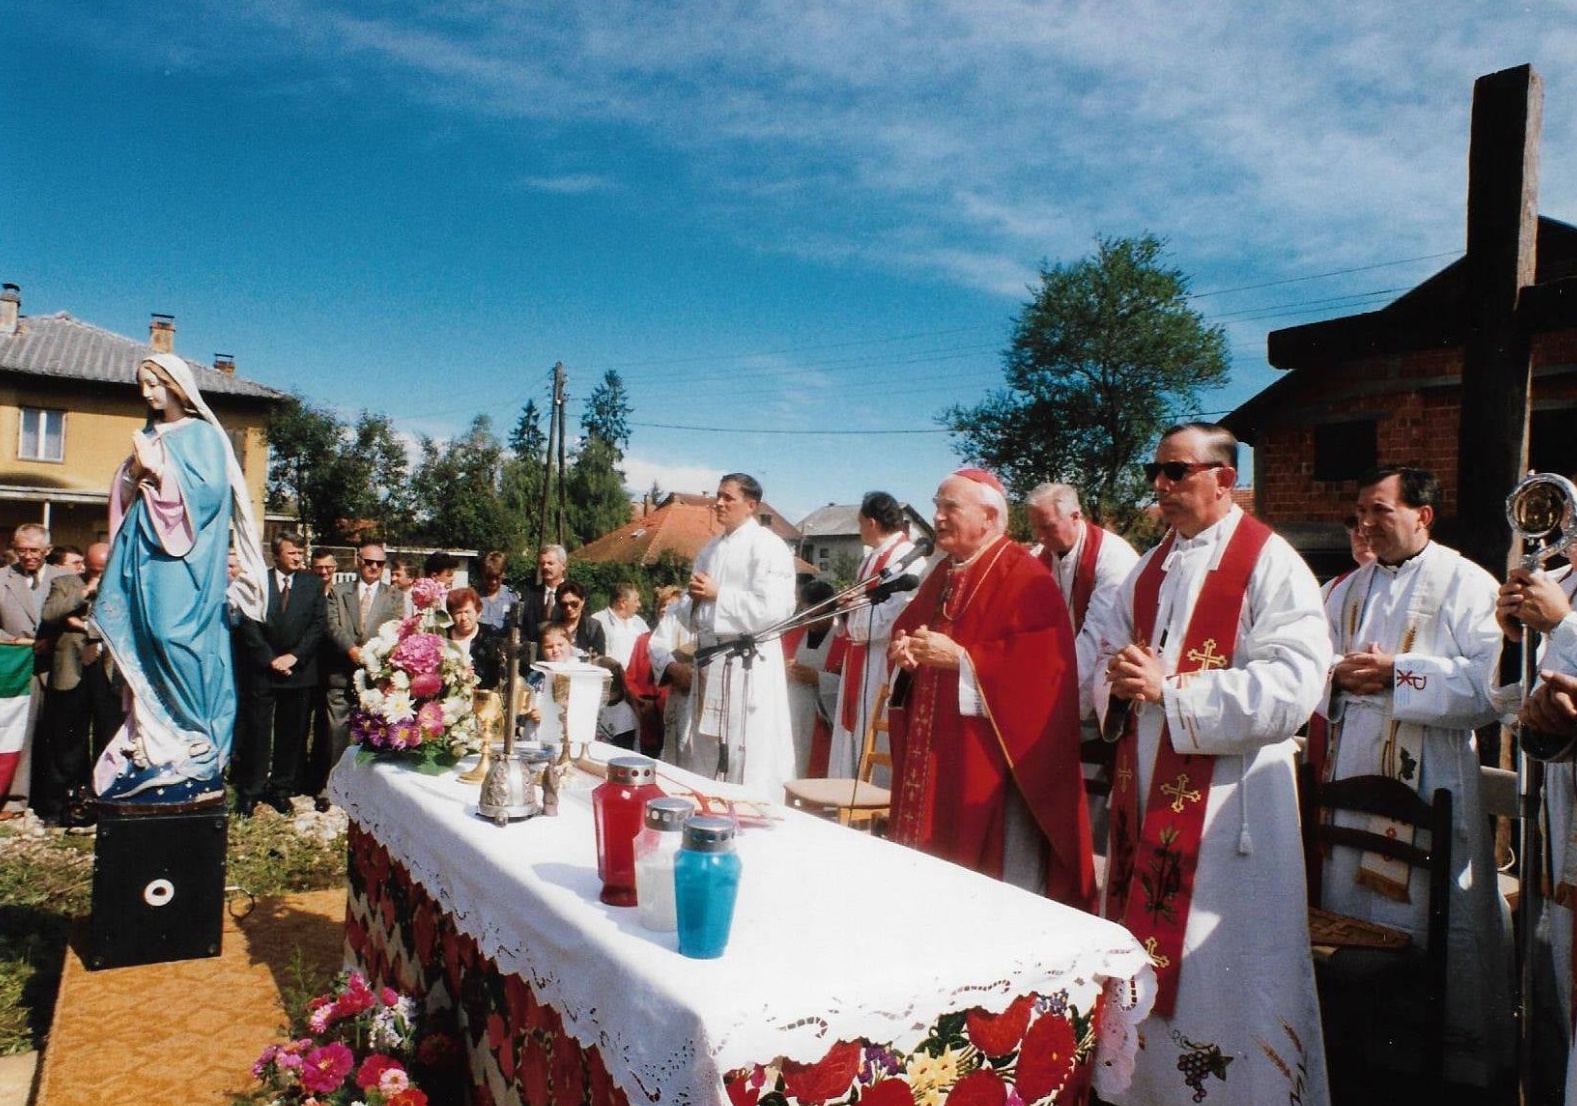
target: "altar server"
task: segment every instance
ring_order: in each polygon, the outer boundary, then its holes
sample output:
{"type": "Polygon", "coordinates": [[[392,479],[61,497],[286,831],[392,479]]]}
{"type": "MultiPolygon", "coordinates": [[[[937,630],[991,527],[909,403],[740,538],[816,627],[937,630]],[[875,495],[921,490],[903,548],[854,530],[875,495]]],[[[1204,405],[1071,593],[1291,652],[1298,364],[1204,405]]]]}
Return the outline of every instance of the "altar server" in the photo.
{"type": "MultiPolygon", "coordinates": [[[[698,711],[688,749],[681,749],[680,765],[705,776],[743,784],[764,797],[780,798],[784,781],[793,777],[794,763],[782,648],[775,640],[759,646],[748,669],[743,659],[723,651],[699,667],[699,687],[691,695],[698,711]]],[[[697,556],[687,588],[689,628],[697,635],[698,650],[758,633],[789,617],[795,606],[794,558],[783,540],[756,521],[763,490],[755,478],[740,472],[722,477],[713,512],[723,532],[709,540],[697,556]]]]}

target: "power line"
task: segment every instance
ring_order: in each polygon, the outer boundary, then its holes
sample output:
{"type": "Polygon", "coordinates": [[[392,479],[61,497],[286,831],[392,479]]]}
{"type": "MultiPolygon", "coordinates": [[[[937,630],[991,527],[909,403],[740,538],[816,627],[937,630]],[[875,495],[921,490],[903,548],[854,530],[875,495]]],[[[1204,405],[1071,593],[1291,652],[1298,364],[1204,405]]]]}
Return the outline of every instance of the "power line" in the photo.
{"type": "Polygon", "coordinates": [[[1453,250],[1434,254],[1376,263],[1369,265],[1330,271],[1307,276],[1290,278],[1250,285],[1226,288],[1197,293],[1189,293],[1189,298],[1199,299],[1243,291],[1255,290],[1295,283],[1374,270],[1393,266],[1460,255],[1462,251],[1453,250]]]}
{"type": "Polygon", "coordinates": [[[630,421],[629,425],[633,427],[658,428],[713,433],[739,433],[755,435],[819,436],[852,436],[944,434],[953,432],[944,428],[918,430],[800,430],[761,428],[750,426],[700,426],[630,421]]]}

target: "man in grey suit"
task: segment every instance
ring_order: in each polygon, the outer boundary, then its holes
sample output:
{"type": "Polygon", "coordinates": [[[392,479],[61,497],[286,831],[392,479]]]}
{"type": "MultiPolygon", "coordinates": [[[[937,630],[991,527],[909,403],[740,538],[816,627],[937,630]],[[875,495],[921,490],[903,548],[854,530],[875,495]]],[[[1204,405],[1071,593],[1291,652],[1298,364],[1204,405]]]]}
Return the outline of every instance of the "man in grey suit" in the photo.
{"type": "Polygon", "coordinates": [[[49,531],[39,524],[25,523],[15,528],[10,548],[16,561],[0,573],[0,641],[32,642],[35,650],[34,676],[26,732],[20,758],[6,795],[0,795],[0,804],[6,808],[0,817],[15,817],[26,809],[29,794],[33,737],[49,667],[48,640],[38,636],[43,606],[49,583],[56,571],[44,563],[52,545],[49,531]]]}
{"type": "Polygon", "coordinates": [[[328,809],[327,776],[347,748],[350,713],[357,701],[352,675],[361,662],[361,647],[373,638],[384,623],[404,616],[404,593],[381,580],[386,562],[385,548],[378,542],[364,542],[357,552],[357,581],[335,584],[328,594],[327,613],[328,645],[324,653],[327,687],[327,741],[314,736],[309,775],[316,795],[316,805],[320,811],[328,809]]]}

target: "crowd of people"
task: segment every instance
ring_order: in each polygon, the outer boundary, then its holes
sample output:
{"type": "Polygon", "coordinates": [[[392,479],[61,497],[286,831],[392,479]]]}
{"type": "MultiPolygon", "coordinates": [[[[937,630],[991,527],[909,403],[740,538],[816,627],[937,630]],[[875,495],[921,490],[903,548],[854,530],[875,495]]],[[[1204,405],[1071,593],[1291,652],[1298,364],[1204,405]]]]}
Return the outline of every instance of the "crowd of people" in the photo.
{"type": "MultiPolygon", "coordinates": [[[[925,563],[893,495],[868,493],[858,514],[865,555],[847,589],[797,577],[790,547],[758,521],[762,487],[745,472],[722,478],[714,507],[719,532],[702,548],[684,585],[657,589],[644,619],[641,589],[622,582],[594,614],[561,546],[540,549],[535,580],[512,588],[502,552],[480,559],[480,588],[453,587],[454,559],[438,552],[419,567],[368,541],[355,550],[355,579],[336,584],[337,562],[288,532],[274,538],[262,618],[229,609],[237,704],[230,782],[238,816],[307,796],[326,809],[328,773],[345,750],[360,652],[383,623],[411,613],[409,589],[419,573],[445,583],[452,629],[485,690],[502,686],[510,617],[517,617],[529,659],[588,658],[613,673],[599,736],[776,800],[790,778],[854,776],[869,741],[886,740],[891,759],[891,839],[1120,923],[1141,941],[1156,968],[1157,992],[1125,1103],[1327,1103],[1328,1076],[1305,910],[1312,872],[1327,907],[1428,940],[1424,876],[1384,857],[1341,850],[1309,860],[1299,819],[1299,772],[1317,782],[1383,774],[1427,796],[1443,786],[1454,795],[1446,1076],[1462,1085],[1496,1086],[1511,1066],[1512,954],[1508,911],[1498,888],[1474,729],[1516,716],[1543,732],[1577,738],[1577,573],[1512,572],[1504,583],[1432,538],[1440,485],[1421,468],[1386,467],[1361,480],[1349,525],[1355,567],[1322,587],[1292,545],[1233,503],[1238,444],[1223,427],[1192,422],[1166,431],[1145,469],[1167,536],[1145,554],[1083,516],[1076,488],[1046,483],[1026,497],[1032,547],[1009,536],[1007,494],[992,473],[965,467],[942,478],[934,499],[935,558],[925,563]],[[1497,674],[1502,641],[1527,627],[1547,636],[1538,686],[1526,701],[1497,674]],[[1091,803],[1085,776],[1103,773],[1110,795],[1091,803]]],[[[56,823],[80,816],[92,755],[121,724],[118,672],[96,638],[91,612],[109,547],[52,548],[45,529],[18,527],[0,583],[0,639],[35,642],[31,800],[38,817],[56,823]]],[[[1546,805],[1555,904],[1540,923],[1550,961],[1551,1011],[1570,1039],[1572,902],[1577,901],[1576,794],[1569,764],[1550,769],[1546,805]]]]}

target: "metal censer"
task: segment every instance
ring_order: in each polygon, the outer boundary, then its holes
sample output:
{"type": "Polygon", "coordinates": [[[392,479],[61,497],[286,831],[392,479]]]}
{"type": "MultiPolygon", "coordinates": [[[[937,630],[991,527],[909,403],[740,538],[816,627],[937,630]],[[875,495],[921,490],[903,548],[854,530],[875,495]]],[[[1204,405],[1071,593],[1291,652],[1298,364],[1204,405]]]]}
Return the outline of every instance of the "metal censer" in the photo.
{"type": "Polygon", "coordinates": [[[517,616],[512,616],[505,695],[506,709],[503,713],[504,745],[502,756],[492,763],[483,782],[477,810],[478,816],[491,819],[497,826],[506,826],[510,821],[530,818],[542,812],[534,775],[538,764],[514,753],[514,734],[520,690],[519,669],[520,636],[517,616]]]}

